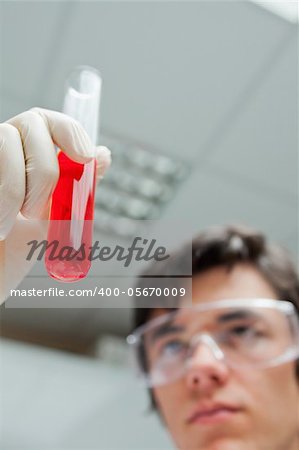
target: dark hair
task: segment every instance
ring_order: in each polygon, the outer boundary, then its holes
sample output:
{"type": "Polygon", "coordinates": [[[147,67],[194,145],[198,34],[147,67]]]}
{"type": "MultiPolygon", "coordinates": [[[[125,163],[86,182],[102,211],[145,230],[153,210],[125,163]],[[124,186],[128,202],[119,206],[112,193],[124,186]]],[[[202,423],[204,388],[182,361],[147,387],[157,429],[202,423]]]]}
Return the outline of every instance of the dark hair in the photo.
{"type": "MultiPolygon", "coordinates": [[[[237,264],[244,262],[251,264],[262,274],[277,294],[278,298],[289,301],[293,303],[299,315],[299,277],[294,263],[288,252],[282,247],[268,241],[264,235],[244,225],[231,225],[225,226],[212,227],[200,233],[192,242],[192,276],[218,266],[223,266],[230,270],[237,264]]],[[[184,246],[164,262],[163,266],[159,268],[159,278],[167,277],[171,274],[177,272],[178,267],[185,265],[190,255],[190,246],[184,246]]],[[[150,319],[152,312],[157,307],[143,307],[140,303],[140,296],[136,300],[136,307],[134,313],[134,324],[135,328],[144,324],[150,319]]],[[[154,264],[139,278],[138,286],[141,290],[148,285],[150,277],[158,274],[154,264]]],[[[144,349],[139,356],[142,364],[146,369],[146,355],[144,349]]],[[[156,404],[150,389],[151,405],[155,410],[156,404]]],[[[299,360],[296,366],[296,373],[299,380],[299,360]]]]}

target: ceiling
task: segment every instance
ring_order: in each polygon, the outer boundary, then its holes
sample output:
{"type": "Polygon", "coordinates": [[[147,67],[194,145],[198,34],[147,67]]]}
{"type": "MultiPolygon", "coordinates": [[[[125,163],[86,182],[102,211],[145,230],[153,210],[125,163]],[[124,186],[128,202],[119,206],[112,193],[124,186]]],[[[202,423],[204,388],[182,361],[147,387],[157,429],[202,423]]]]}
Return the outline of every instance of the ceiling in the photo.
{"type": "MultiPolygon", "coordinates": [[[[61,109],[64,80],[75,65],[87,64],[100,69],[104,80],[101,110],[101,129],[103,134],[134,142],[185,162],[191,171],[163,212],[163,219],[175,229],[183,221],[192,233],[212,224],[244,222],[260,229],[290,249],[297,258],[297,233],[298,171],[297,148],[298,139],[297,88],[298,26],[250,2],[125,2],[37,2],[1,2],[1,120],[6,119],[33,106],[61,109]]],[[[41,310],[6,309],[2,319],[15,327],[47,330],[54,333],[96,334],[104,330],[123,333],[129,329],[130,309],[94,310],[84,308],[41,310]]]]}

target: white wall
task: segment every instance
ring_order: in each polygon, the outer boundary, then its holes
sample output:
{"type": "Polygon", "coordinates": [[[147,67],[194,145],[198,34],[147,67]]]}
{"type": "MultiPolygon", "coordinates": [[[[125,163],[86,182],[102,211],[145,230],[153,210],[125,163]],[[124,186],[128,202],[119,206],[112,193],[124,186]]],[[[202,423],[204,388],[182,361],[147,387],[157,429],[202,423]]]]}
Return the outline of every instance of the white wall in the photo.
{"type": "Polygon", "coordinates": [[[0,380],[1,384],[0,397],[1,427],[0,450],[74,450],[106,450],[111,449],[124,450],[169,449],[173,447],[154,414],[146,414],[147,398],[143,388],[138,386],[134,377],[128,369],[109,366],[87,357],[75,356],[62,352],[1,339],[0,348],[0,380]]]}

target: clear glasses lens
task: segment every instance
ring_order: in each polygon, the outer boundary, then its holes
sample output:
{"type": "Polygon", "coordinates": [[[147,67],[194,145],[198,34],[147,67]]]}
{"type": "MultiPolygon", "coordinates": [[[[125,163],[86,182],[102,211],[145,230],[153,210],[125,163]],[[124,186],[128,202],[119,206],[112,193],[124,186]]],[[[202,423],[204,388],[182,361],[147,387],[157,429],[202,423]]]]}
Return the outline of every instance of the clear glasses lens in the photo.
{"type": "Polygon", "coordinates": [[[213,358],[224,359],[226,364],[237,367],[247,366],[266,367],[284,362],[299,356],[298,344],[299,334],[299,322],[298,317],[294,311],[284,311],[279,308],[271,307],[246,307],[242,306],[235,306],[202,310],[195,308],[189,311],[185,309],[169,314],[145,328],[140,335],[136,349],[139,355],[143,352],[144,358],[141,368],[149,386],[166,383],[181,377],[184,373],[188,364],[192,363],[194,357],[198,363],[201,347],[208,345],[213,358]],[[211,344],[200,339],[200,335],[209,335],[211,344]]]}

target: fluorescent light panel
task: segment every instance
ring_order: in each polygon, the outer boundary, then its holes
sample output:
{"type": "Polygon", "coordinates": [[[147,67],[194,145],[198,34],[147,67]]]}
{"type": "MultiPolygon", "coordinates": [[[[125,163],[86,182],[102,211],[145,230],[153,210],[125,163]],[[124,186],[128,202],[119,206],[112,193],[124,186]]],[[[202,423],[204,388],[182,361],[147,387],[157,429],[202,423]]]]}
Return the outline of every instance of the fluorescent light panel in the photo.
{"type": "Polygon", "coordinates": [[[254,0],[250,0],[253,2],[268,10],[277,15],[293,23],[298,23],[299,13],[299,5],[298,0],[288,1],[287,0],[281,1],[254,0]]]}
{"type": "Polygon", "coordinates": [[[105,176],[96,192],[95,227],[108,233],[128,238],[136,234],[140,226],[140,221],[160,218],[164,209],[175,194],[177,189],[189,172],[187,165],[182,161],[135,144],[124,138],[118,138],[102,135],[101,143],[111,149],[113,163],[105,176]]]}

